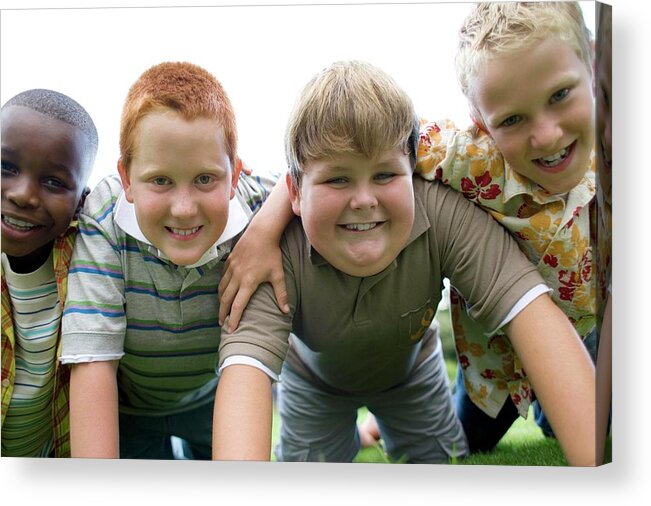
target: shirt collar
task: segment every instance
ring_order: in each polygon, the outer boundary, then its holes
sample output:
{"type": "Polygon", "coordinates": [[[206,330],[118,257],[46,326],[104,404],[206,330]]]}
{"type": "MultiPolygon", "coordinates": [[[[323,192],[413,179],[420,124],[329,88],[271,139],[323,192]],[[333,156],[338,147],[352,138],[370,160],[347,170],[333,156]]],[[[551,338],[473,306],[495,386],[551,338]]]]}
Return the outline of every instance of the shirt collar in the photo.
{"type": "MultiPolygon", "coordinates": [[[[227,252],[228,248],[223,247],[225,243],[244,230],[249,221],[249,216],[236,196],[229,201],[229,214],[227,223],[223,232],[216,242],[202,256],[198,261],[191,265],[184,267],[190,268],[202,266],[214,259],[222,257],[227,252]]],[[[134,205],[127,200],[124,191],[119,196],[115,206],[115,222],[125,233],[138,240],[146,244],[151,252],[163,260],[169,260],[167,256],[160,250],[155,247],[144,235],[138,223],[134,205]]]]}
{"type": "Polygon", "coordinates": [[[533,201],[540,205],[544,205],[556,201],[562,201],[567,202],[568,198],[576,201],[580,205],[584,205],[591,200],[595,193],[595,179],[594,175],[595,167],[595,156],[593,150],[589,162],[589,166],[582,180],[573,188],[569,192],[562,194],[551,194],[546,191],[540,186],[532,181],[516,173],[506,161],[504,161],[505,168],[503,192],[503,203],[505,204],[512,198],[518,195],[528,195],[532,197],[533,201]]]}

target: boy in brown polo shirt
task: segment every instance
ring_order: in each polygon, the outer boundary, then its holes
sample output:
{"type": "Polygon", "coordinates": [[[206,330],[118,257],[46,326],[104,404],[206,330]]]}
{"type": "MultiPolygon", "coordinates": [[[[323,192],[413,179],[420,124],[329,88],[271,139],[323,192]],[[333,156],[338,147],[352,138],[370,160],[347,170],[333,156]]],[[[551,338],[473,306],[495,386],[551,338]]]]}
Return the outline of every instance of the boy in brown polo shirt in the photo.
{"type": "Polygon", "coordinates": [[[437,336],[429,327],[440,298],[443,277],[448,277],[470,303],[472,316],[492,330],[504,327],[536,389],[571,465],[594,465],[594,369],[572,326],[550,299],[540,276],[519,250],[517,245],[493,219],[450,189],[412,177],[418,139],[418,122],[410,100],[386,74],[367,64],[348,62],[335,64],[316,76],[306,87],[291,118],[285,141],[290,173],[287,180],[293,211],[298,216],[285,231],[281,245],[291,311],[287,315],[277,306],[271,285],[262,285],[251,300],[235,333],[223,333],[220,354],[223,372],[217,394],[214,424],[214,457],[263,459],[269,456],[271,414],[270,385],[282,369],[279,398],[282,427],[277,457],[281,460],[351,461],[360,446],[355,424],[357,407],[367,405],[376,415],[390,457],[411,462],[439,462],[467,454],[465,438],[453,410],[437,336]]]}

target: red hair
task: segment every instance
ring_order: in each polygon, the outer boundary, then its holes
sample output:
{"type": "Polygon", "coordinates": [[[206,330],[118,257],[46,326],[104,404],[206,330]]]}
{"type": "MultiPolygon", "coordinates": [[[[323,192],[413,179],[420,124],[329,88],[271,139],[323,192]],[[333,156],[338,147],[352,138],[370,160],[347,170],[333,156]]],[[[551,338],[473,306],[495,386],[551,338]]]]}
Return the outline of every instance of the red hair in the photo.
{"type": "Polygon", "coordinates": [[[138,123],[145,115],[154,110],[169,109],[176,111],[189,120],[202,117],[217,120],[223,127],[226,149],[233,168],[236,167],[237,151],[237,135],[235,117],[231,103],[220,82],[211,74],[199,66],[185,62],[165,62],[147,69],[131,87],[124,103],[120,126],[120,159],[125,168],[128,169],[132,158],[135,144],[135,133],[138,123]]]}

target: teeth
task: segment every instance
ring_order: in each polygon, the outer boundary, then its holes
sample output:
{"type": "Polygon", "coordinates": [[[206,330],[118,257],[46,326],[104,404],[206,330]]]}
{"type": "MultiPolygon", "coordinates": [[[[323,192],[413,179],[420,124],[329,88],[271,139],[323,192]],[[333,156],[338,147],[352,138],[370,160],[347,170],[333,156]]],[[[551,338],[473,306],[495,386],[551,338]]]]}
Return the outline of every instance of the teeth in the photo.
{"type": "Polygon", "coordinates": [[[377,225],[377,223],[358,223],[354,224],[348,224],[344,226],[348,230],[362,231],[366,231],[375,228],[377,225]]]}
{"type": "Polygon", "coordinates": [[[568,152],[568,148],[564,148],[554,155],[538,159],[545,165],[552,166],[556,165],[565,158],[568,152]]]}
{"type": "Polygon", "coordinates": [[[169,231],[170,229],[174,234],[183,236],[187,236],[192,234],[199,230],[200,227],[196,227],[189,229],[183,229],[179,228],[169,227],[169,231]]]}
{"type": "Polygon", "coordinates": [[[29,230],[39,226],[34,224],[17,219],[14,219],[7,216],[2,216],[3,221],[14,228],[21,230],[29,230]]]}

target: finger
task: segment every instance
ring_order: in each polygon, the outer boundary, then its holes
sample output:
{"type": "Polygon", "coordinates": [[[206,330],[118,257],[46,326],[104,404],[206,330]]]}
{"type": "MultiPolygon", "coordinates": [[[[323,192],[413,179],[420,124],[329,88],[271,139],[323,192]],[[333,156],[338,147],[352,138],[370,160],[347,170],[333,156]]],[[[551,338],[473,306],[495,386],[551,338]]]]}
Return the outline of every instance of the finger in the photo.
{"type": "Polygon", "coordinates": [[[239,324],[242,314],[248,303],[253,292],[251,289],[241,287],[231,305],[227,331],[232,332],[236,330],[239,324]]]}
{"type": "Polygon", "coordinates": [[[233,277],[231,269],[225,267],[224,271],[218,285],[218,291],[220,298],[225,291],[228,287],[233,277]]]}
{"type": "Polygon", "coordinates": [[[225,287],[230,281],[233,275],[232,259],[230,255],[226,259],[223,268],[219,285],[225,287]]]}
{"type": "Polygon", "coordinates": [[[275,276],[272,280],[272,285],[277,304],[284,313],[288,314],[290,310],[288,303],[288,298],[284,274],[279,276],[275,276]]]}
{"type": "Polygon", "coordinates": [[[232,304],[235,298],[239,288],[235,283],[229,283],[221,293],[219,300],[220,305],[219,310],[219,319],[220,325],[223,325],[227,315],[229,314],[232,309],[232,304]]]}

